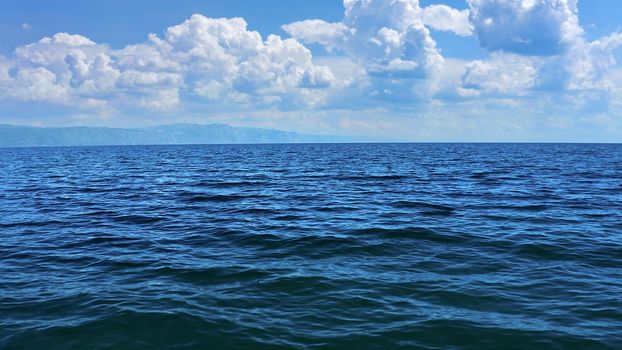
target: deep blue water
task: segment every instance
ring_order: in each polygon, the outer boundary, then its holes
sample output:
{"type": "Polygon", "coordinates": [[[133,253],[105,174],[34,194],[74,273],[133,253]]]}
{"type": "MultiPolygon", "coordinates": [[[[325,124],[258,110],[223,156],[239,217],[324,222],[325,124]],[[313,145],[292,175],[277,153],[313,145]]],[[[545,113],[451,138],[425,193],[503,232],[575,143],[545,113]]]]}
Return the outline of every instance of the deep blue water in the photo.
{"type": "Polygon", "coordinates": [[[622,145],[433,144],[239,145],[0,149],[0,349],[350,349],[622,349],[622,145]]]}

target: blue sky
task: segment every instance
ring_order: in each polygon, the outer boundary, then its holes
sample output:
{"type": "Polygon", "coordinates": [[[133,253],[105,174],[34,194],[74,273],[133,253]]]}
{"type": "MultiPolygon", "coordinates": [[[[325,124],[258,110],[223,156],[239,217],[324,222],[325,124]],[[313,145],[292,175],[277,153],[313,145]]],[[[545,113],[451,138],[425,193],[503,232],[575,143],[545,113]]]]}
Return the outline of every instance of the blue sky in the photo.
{"type": "Polygon", "coordinates": [[[306,133],[372,136],[394,140],[425,141],[561,141],[618,142],[622,139],[622,43],[622,3],[618,0],[420,0],[357,0],[331,1],[273,0],[181,1],[113,0],[73,1],[4,0],[0,5],[0,123],[51,126],[70,125],[137,126],[179,122],[224,123],[240,126],[269,127],[306,133]]]}

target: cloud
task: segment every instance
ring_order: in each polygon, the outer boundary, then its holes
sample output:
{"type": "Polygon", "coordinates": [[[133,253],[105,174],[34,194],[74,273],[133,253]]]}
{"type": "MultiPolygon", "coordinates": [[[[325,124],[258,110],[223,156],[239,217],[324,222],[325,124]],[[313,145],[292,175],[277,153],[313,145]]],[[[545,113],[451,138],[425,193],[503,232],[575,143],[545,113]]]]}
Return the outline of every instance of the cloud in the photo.
{"type": "Polygon", "coordinates": [[[5,91],[5,96],[15,98],[26,101],[34,101],[57,102],[65,100],[68,94],[67,87],[57,83],[55,74],[42,67],[24,69],[18,70],[14,78],[10,79],[11,89],[5,91]]]}
{"type": "Polygon", "coordinates": [[[9,74],[8,63],[3,63],[0,73],[0,97],[88,108],[99,106],[126,108],[140,108],[165,111],[180,107],[184,99],[194,99],[242,104],[260,104],[267,106],[278,104],[294,104],[300,107],[320,103],[335,80],[329,67],[314,65],[310,51],[296,40],[270,35],[265,41],[259,33],[247,30],[247,23],[242,19],[212,19],[197,14],[180,24],[168,28],[162,37],[150,34],[149,41],[115,50],[95,42],[83,36],[61,33],[18,48],[10,65],[15,74],[9,74]]]}
{"type": "Polygon", "coordinates": [[[466,95],[524,93],[528,89],[566,91],[600,89],[607,89],[611,84],[607,79],[608,72],[617,65],[612,51],[622,44],[622,34],[615,33],[590,43],[585,39],[584,30],[580,25],[576,0],[468,0],[470,11],[470,19],[480,44],[493,54],[489,60],[477,60],[468,65],[464,75],[461,93],[466,95]]]}
{"type": "MultiPolygon", "coordinates": [[[[284,30],[294,38],[306,44],[314,43],[322,45],[329,51],[345,54],[362,67],[367,74],[367,95],[397,100],[410,100],[429,95],[435,89],[434,80],[442,70],[444,61],[428,29],[422,21],[423,14],[418,0],[344,0],[344,19],[338,23],[330,23],[320,20],[310,20],[293,23],[283,26],[284,30]]],[[[430,23],[437,23],[436,27],[445,30],[453,30],[450,17],[455,14],[451,8],[440,7],[429,11],[426,17],[430,23]]],[[[468,31],[463,28],[455,29],[464,35],[468,31]]]]}
{"type": "Polygon", "coordinates": [[[584,38],[584,29],[580,26],[576,0],[467,0],[469,9],[460,10],[444,5],[432,5],[422,8],[417,0],[344,0],[344,19],[336,24],[319,20],[308,20],[285,25],[283,29],[302,43],[323,45],[329,52],[346,55],[363,68],[366,77],[357,81],[368,85],[363,94],[390,102],[429,99],[439,93],[447,96],[448,90],[440,80],[443,76],[444,61],[428,28],[449,31],[461,36],[475,35],[482,46],[492,53],[489,58],[474,61],[465,66],[460,85],[456,87],[454,96],[472,97],[482,95],[522,96],[533,90],[563,90],[602,89],[607,87],[606,74],[616,63],[611,51],[620,44],[618,35],[614,34],[591,43],[584,38]]]}
{"type": "Polygon", "coordinates": [[[465,37],[473,35],[473,28],[469,20],[470,11],[468,9],[458,10],[445,5],[431,5],[422,9],[421,14],[422,23],[436,30],[453,32],[454,34],[465,37]]]}
{"type": "Polygon", "coordinates": [[[563,53],[579,38],[583,35],[583,30],[579,25],[577,5],[577,0],[467,0],[470,10],[470,19],[481,45],[491,51],[502,51],[526,55],[553,55],[563,53]]]}
{"type": "MultiPolygon", "coordinates": [[[[151,34],[142,42],[116,49],[80,35],[60,33],[17,48],[9,57],[0,57],[0,109],[15,105],[36,108],[40,111],[62,110],[87,119],[89,115],[131,115],[165,118],[237,113],[242,116],[261,112],[262,118],[283,116],[296,125],[309,125],[315,121],[306,121],[296,124],[294,115],[322,115],[326,122],[332,114],[349,112],[345,125],[362,125],[355,120],[359,112],[384,116],[365,123],[365,130],[373,130],[376,121],[396,115],[401,119],[391,124],[392,132],[408,132],[399,129],[406,118],[421,118],[423,125],[440,129],[443,122],[457,133],[466,124],[476,134],[480,128],[469,121],[476,114],[504,111],[504,128],[528,127],[512,118],[545,119],[552,125],[581,125],[567,120],[572,111],[598,116],[608,113],[618,116],[613,110],[622,105],[620,78],[614,53],[622,44],[622,33],[613,33],[593,41],[587,40],[580,22],[575,0],[465,0],[466,10],[438,4],[422,7],[418,0],[345,0],[343,18],[334,23],[314,18],[282,26],[288,37],[273,35],[264,36],[250,29],[243,18],[210,18],[197,14],[159,34],[151,34]],[[471,36],[488,52],[475,60],[443,57],[434,38],[440,30],[463,37],[471,36]],[[313,56],[310,44],[322,46],[326,52],[313,56]]],[[[491,124],[492,117],[479,119],[491,124]]]]}
{"type": "Polygon", "coordinates": [[[466,65],[466,70],[462,78],[463,88],[460,92],[464,96],[477,96],[483,91],[490,93],[510,95],[523,95],[528,90],[534,87],[537,81],[538,69],[537,64],[532,58],[517,55],[501,54],[493,54],[491,59],[485,61],[481,60],[474,61],[466,65]]]}
{"type": "Polygon", "coordinates": [[[437,71],[442,64],[442,59],[428,30],[418,18],[419,5],[417,0],[397,0],[393,1],[371,0],[344,0],[345,14],[341,23],[327,23],[319,20],[299,22],[284,26],[284,30],[294,37],[306,43],[316,43],[324,45],[331,49],[340,49],[373,72],[378,76],[384,72],[390,75],[398,71],[412,77],[423,77],[437,71]]]}
{"type": "Polygon", "coordinates": [[[322,45],[330,52],[331,52],[344,46],[349,36],[356,34],[343,23],[331,23],[317,19],[313,19],[311,20],[306,20],[293,23],[287,24],[282,27],[288,34],[304,43],[316,43],[322,45]]]}
{"type": "Polygon", "coordinates": [[[50,68],[54,71],[59,73],[67,68],[64,61],[66,55],[70,53],[79,51],[90,54],[98,52],[106,52],[108,48],[102,45],[97,45],[92,41],[85,37],[78,35],[70,35],[66,33],[58,33],[51,38],[46,37],[35,43],[19,47],[15,50],[16,59],[18,64],[36,65],[50,68]]]}
{"type": "Polygon", "coordinates": [[[564,65],[568,76],[567,88],[571,90],[592,89],[610,89],[612,82],[608,75],[617,64],[613,52],[622,45],[622,33],[614,33],[589,43],[583,39],[577,41],[562,59],[564,65]]]}
{"type": "Polygon", "coordinates": [[[9,71],[12,67],[12,62],[6,58],[4,56],[0,55],[0,83],[4,81],[6,81],[10,80],[10,75],[9,71]]]}
{"type": "Polygon", "coordinates": [[[240,103],[281,101],[285,95],[295,98],[299,88],[327,87],[332,83],[332,74],[327,68],[313,65],[311,51],[293,39],[282,40],[279,36],[270,35],[264,42],[259,33],[247,30],[247,23],[242,19],[212,19],[199,15],[195,15],[182,24],[168,28],[163,38],[151,36],[151,42],[170,65],[178,64],[185,79],[186,88],[192,93],[210,100],[223,100],[240,103]]]}
{"type": "Polygon", "coordinates": [[[25,22],[21,24],[21,28],[24,30],[28,30],[32,29],[32,25],[28,23],[25,22]]]}

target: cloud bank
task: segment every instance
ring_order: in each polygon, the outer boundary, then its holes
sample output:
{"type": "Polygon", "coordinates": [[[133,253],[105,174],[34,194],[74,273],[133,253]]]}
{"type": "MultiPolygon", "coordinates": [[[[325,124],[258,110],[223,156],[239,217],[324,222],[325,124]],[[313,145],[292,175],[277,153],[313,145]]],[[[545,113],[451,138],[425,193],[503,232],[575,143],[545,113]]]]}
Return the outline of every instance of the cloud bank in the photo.
{"type": "MultiPolygon", "coordinates": [[[[478,101],[503,108],[513,108],[529,98],[543,104],[553,101],[562,105],[572,104],[576,111],[586,111],[592,103],[620,106],[619,68],[614,53],[622,44],[622,33],[613,33],[589,42],[579,20],[577,0],[465,0],[462,10],[438,3],[423,8],[418,0],[344,0],[343,20],[333,23],[316,18],[282,25],[286,36],[272,35],[264,36],[250,29],[243,18],[210,18],[197,14],[157,35],[149,34],[146,41],[115,49],[78,34],[59,33],[17,48],[10,57],[0,57],[0,103],[47,105],[85,115],[132,115],[212,112],[271,111],[275,114],[295,111],[318,112],[347,110],[421,116],[427,113],[457,113],[455,107],[478,101]],[[459,38],[472,37],[488,53],[477,60],[444,57],[435,37],[440,31],[459,38]]],[[[542,108],[554,114],[566,109],[542,108]]]]}
{"type": "Polygon", "coordinates": [[[14,58],[0,61],[0,98],[42,102],[88,108],[140,108],[164,111],[177,109],[184,99],[198,99],[208,102],[265,105],[291,104],[303,106],[317,104],[336,81],[330,69],[313,63],[311,52],[298,41],[271,35],[264,39],[259,33],[247,30],[247,24],[242,18],[214,19],[194,14],[189,20],[167,29],[162,37],[151,34],[147,42],[129,46],[116,51],[103,44],[98,44],[83,36],[60,33],[16,49],[14,58]]]}

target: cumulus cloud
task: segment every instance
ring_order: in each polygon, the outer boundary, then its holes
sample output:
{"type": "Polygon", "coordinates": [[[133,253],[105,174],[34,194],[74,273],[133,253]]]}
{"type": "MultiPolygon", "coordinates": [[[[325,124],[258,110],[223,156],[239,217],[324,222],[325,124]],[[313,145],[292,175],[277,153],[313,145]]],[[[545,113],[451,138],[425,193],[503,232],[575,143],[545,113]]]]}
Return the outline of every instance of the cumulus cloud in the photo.
{"type": "Polygon", "coordinates": [[[470,19],[473,24],[475,32],[482,46],[489,50],[494,51],[500,50],[513,53],[528,55],[552,55],[562,53],[584,33],[579,24],[576,0],[468,0],[470,11],[470,19]]]}
{"type": "Polygon", "coordinates": [[[614,56],[613,51],[622,45],[622,33],[614,33],[589,43],[584,40],[578,40],[562,59],[568,75],[567,84],[567,88],[571,90],[592,89],[608,89],[612,83],[608,75],[617,64],[614,56]]]}
{"type": "Polygon", "coordinates": [[[212,100],[221,99],[237,102],[244,101],[280,101],[286,95],[294,99],[299,98],[300,89],[327,87],[331,85],[334,79],[331,71],[326,67],[318,66],[313,63],[311,52],[295,39],[282,39],[278,36],[271,35],[264,41],[258,32],[248,31],[246,22],[242,18],[226,19],[211,19],[197,14],[182,24],[168,28],[163,38],[151,36],[150,41],[166,59],[179,65],[186,78],[185,83],[190,91],[212,100]]]}
{"type": "Polygon", "coordinates": [[[107,55],[109,50],[107,46],[97,44],[85,37],[78,35],[70,35],[63,32],[50,37],[46,37],[35,43],[16,48],[13,66],[14,74],[9,82],[4,84],[5,96],[28,101],[42,101],[61,104],[76,101],[75,97],[81,93],[90,94],[98,94],[105,88],[109,90],[114,87],[114,81],[107,76],[109,68],[110,59],[107,55]]]}
{"type": "Polygon", "coordinates": [[[330,51],[335,50],[343,51],[354,59],[378,74],[384,72],[409,71],[411,76],[422,76],[432,73],[442,65],[442,59],[428,30],[422,23],[419,17],[420,8],[417,0],[397,0],[393,1],[375,0],[344,0],[345,14],[341,23],[330,23],[320,20],[309,20],[286,25],[282,28],[293,37],[304,43],[315,43],[323,45],[330,51]]]}
{"type": "Polygon", "coordinates": [[[537,81],[538,66],[534,59],[527,57],[516,55],[493,54],[491,59],[485,61],[481,60],[477,60],[467,64],[465,73],[462,78],[463,84],[463,89],[459,92],[465,96],[477,96],[483,91],[509,95],[522,95],[528,90],[534,87],[537,81]]]}
{"type": "Polygon", "coordinates": [[[36,68],[28,68],[18,70],[14,78],[9,81],[11,88],[5,92],[5,96],[11,97],[26,101],[34,101],[57,102],[66,100],[68,93],[68,87],[60,84],[56,81],[56,77],[54,73],[42,67],[36,68]]]}
{"type": "Polygon", "coordinates": [[[61,104],[87,108],[111,105],[127,106],[155,110],[171,110],[180,106],[184,97],[223,102],[277,104],[285,101],[303,106],[308,102],[312,104],[321,102],[323,96],[309,96],[327,94],[321,89],[328,89],[334,82],[334,75],[328,67],[315,65],[310,51],[295,39],[284,39],[272,34],[264,40],[258,32],[248,30],[246,22],[242,18],[216,19],[194,14],[190,19],[167,29],[162,37],[151,34],[147,42],[115,50],[97,43],[83,36],[60,33],[31,44],[16,48],[13,60],[0,59],[0,98],[61,104]]]}
{"type": "Polygon", "coordinates": [[[293,23],[283,26],[284,30],[294,38],[304,43],[313,43],[322,45],[330,52],[336,51],[345,54],[362,67],[367,72],[369,86],[368,93],[373,96],[382,96],[405,100],[427,95],[434,90],[434,80],[442,70],[444,61],[426,24],[440,30],[450,30],[463,35],[469,35],[468,12],[455,10],[445,6],[437,6],[425,10],[420,7],[418,0],[344,0],[344,19],[338,23],[330,23],[320,20],[310,20],[293,23]]]}
{"type": "Polygon", "coordinates": [[[422,9],[421,14],[422,23],[436,30],[453,32],[454,34],[465,37],[473,35],[473,28],[469,19],[470,12],[468,9],[458,10],[445,5],[431,5],[422,9]]]}
{"type": "Polygon", "coordinates": [[[616,64],[612,51],[622,44],[622,36],[618,32],[590,43],[585,38],[584,31],[579,22],[577,0],[467,0],[470,11],[469,17],[481,46],[493,53],[490,59],[484,61],[479,60],[469,64],[463,78],[463,93],[467,94],[524,92],[529,89],[579,90],[592,89],[606,89],[609,84],[606,78],[608,73],[616,64]]]}
{"type": "Polygon", "coordinates": [[[344,47],[349,36],[355,34],[352,30],[342,23],[331,23],[317,19],[311,19],[284,25],[283,29],[293,37],[304,43],[317,43],[324,46],[329,52],[344,47]]]}

